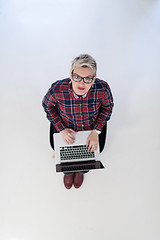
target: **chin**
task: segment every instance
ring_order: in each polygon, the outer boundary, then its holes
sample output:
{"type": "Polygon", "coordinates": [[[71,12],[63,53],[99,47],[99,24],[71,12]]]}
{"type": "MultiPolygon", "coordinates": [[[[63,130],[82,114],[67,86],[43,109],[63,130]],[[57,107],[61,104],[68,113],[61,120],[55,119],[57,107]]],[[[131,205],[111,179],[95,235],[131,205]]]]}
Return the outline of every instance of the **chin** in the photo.
{"type": "Polygon", "coordinates": [[[87,93],[85,92],[87,91],[77,91],[76,93],[77,95],[81,95],[81,96],[87,93]]]}

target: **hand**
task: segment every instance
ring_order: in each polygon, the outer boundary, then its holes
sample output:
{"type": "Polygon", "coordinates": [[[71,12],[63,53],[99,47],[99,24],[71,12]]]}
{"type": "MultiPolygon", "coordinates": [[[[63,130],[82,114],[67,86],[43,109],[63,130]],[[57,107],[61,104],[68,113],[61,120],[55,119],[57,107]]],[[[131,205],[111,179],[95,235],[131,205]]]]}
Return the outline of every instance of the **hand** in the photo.
{"type": "Polygon", "coordinates": [[[69,128],[65,128],[64,130],[60,131],[61,136],[62,135],[64,139],[67,144],[73,144],[75,140],[75,138],[72,133],[77,133],[75,131],[69,128]]]}
{"type": "Polygon", "coordinates": [[[93,130],[90,134],[87,139],[87,143],[86,144],[88,148],[89,152],[95,152],[93,151],[97,150],[99,142],[98,137],[98,133],[97,132],[93,130]]]}

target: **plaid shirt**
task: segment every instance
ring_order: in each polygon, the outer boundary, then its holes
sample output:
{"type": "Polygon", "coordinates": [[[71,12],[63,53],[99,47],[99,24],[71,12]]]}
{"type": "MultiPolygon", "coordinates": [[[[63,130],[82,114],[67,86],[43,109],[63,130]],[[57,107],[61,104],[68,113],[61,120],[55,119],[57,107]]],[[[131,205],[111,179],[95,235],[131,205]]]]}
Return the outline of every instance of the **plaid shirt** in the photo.
{"type": "Polygon", "coordinates": [[[109,120],[112,112],[113,104],[113,99],[111,91],[109,85],[104,81],[97,78],[96,79],[93,85],[86,94],[80,97],[78,96],[72,91],[70,78],[65,78],[67,79],[57,81],[53,83],[51,87],[48,91],[43,100],[42,104],[47,115],[48,120],[52,123],[58,132],[66,128],[70,128],[76,131],[97,129],[97,130],[101,131],[107,120],[109,120]]]}

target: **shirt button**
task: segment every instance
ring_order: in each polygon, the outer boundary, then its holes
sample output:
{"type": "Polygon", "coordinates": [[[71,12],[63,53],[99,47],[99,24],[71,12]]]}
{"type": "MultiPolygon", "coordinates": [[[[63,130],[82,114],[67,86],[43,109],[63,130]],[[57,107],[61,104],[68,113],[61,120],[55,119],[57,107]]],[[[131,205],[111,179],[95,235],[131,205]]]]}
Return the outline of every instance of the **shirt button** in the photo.
{"type": "Polygon", "coordinates": [[[81,126],[84,127],[83,123],[81,126]]]}

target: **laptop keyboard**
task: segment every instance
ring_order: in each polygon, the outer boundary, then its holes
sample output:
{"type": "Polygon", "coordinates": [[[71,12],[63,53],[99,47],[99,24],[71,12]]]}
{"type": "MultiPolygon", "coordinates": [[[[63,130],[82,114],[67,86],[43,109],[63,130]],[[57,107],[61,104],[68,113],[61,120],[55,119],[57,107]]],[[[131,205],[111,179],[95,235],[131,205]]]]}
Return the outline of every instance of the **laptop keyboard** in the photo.
{"type": "Polygon", "coordinates": [[[87,146],[85,145],[79,145],[77,146],[68,146],[60,147],[60,156],[61,160],[65,160],[80,159],[84,159],[93,158],[95,157],[95,153],[93,152],[89,152],[87,146]]]}

